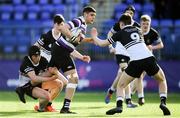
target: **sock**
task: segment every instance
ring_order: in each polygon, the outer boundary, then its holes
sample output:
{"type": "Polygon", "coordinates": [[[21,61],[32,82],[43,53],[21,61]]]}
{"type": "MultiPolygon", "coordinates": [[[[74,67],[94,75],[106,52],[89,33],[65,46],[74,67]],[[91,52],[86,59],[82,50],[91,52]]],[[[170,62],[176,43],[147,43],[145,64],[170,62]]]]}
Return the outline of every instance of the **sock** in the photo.
{"type": "Polygon", "coordinates": [[[117,108],[118,107],[122,107],[123,100],[122,102],[122,100],[118,100],[116,103],[117,108]]]}
{"type": "Polygon", "coordinates": [[[138,96],[138,98],[144,98],[144,93],[139,93],[138,96]]]}
{"type": "Polygon", "coordinates": [[[116,101],[116,107],[122,107],[123,101],[124,98],[120,96],[116,98],[117,103],[116,101]]]}
{"type": "Polygon", "coordinates": [[[131,103],[131,99],[129,98],[127,99],[126,100],[126,104],[130,104],[131,103]]]}
{"type": "Polygon", "coordinates": [[[161,104],[165,104],[166,106],[166,97],[160,97],[161,101],[161,104]]]}
{"type": "Polygon", "coordinates": [[[52,102],[48,102],[47,106],[51,106],[52,102]]]}
{"type": "Polygon", "coordinates": [[[114,94],[112,93],[116,90],[115,89],[111,87],[111,89],[110,87],[108,91],[109,93],[110,94],[114,94]]]}
{"type": "Polygon", "coordinates": [[[165,104],[166,106],[166,102],[167,94],[160,93],[161,104],[165,104]]]}
{"type": "Polygon", "coordinates": [[[64,99],[63,109],[69,109],[70,104],[71,100],[68,99],[64,99]]]}

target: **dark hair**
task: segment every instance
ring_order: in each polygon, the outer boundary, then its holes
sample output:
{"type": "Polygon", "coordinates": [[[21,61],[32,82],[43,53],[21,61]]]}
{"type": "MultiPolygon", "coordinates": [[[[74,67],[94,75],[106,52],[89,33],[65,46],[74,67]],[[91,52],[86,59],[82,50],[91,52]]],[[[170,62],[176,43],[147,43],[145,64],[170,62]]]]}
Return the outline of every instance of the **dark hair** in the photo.
{"type": "Polygon", "coordinates": [[[60,23],[65,21],[63,16],[60,14],[56,14],[54,17],[54,25],[55,23],[60,24],[60,23]]]}
{"type": "Polygon", "coordinates": [[[96,14],[96,9],[91,6],[86,6],[85,8],[84,6],[83,13],[88,12],[95,12],[96,14]]]}
{"type": "Polygon", "coordinates": [[[29,49],[28,55],[31,57],[33,55],[40,55],[40,50],[38,46],[33,45],[33,47],[32,45],[29,49]]]}
{"type": "Polygon", "coordinates": [[[135,12],[135,7],[133,5],[129,5],[125,10],[126,13],[127,10],[131,10],[134,14],[135,12]]]}
{"type": "Polygon", "coordinates": [[[122,14],[119,19],[119,22],[122,22],[126,25],[130,25],[132,20],[131,21],[131,16],[128,14],[122,14]]]}

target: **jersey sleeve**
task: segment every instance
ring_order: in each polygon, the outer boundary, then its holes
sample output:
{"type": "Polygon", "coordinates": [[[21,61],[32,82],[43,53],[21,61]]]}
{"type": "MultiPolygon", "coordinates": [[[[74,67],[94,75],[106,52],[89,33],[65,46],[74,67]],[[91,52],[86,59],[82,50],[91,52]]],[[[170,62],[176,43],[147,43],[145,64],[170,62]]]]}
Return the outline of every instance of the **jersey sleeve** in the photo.
{"type": "Polygon", "coordinates": [[[31,71],[34,71],[34,68],[32,67],[31,66],[26,59],[22,62],[22,63],[20,67],[20,72],[24,73],[25,74],[26,74],[31,71]]]}
{"type": "Polygon", "coordinates": [[[152,29],[153,31],[153,36],[154,42],[153,43],[157,44],[162,42],[162,40],[160,36],[160,35],[156,30],[152,29]]]}
{"type": "Polygon", "coordinates": [[[82,23],[82,20],[80,18],[77,18],[73,19],[73,20],[68,22],[68,24],[70,27],[70,29],[72,29],[76,27],[80,27],[82,23]]]}
{"type": "Polygon", "coordinates": [[[114,34],[118,32],[120,29],[120,27],[118,23],[115,23],[111,29],[110,31],[114,34]]]}
{"type": "Polygon", "coordinates": [[[40,46],[44,46],[42,45],[46,44],[47,40],[47,38],[46,34],[42,34],[40,38],[39,38],[37,42],[40,46]]]}
{"type": "Polygon", "coordinates": [[[109,38],[108,39],[108,40],[111,44],[119,40],[120,38],[120,32],[113,34],[113,36],[109,38]]]}

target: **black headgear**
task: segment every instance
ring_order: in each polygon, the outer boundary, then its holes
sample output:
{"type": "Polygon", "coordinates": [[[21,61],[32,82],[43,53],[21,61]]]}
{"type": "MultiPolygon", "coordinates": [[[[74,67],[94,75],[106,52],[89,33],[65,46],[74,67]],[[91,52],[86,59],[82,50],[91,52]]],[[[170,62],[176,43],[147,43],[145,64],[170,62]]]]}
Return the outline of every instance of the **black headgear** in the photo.
{"type": "Polygon", "coordinates": [[[40,50],[38,46],[33,45],[33,47],[32,45],[29,49],[29,51],[28,55],[31,57],[33,55],[40,55],[40,50]]]}
{"type": "Polygon", "coordinates": [[[129,5],[125,10],[125,11],[130,10],[134,13],[135,13],[135,7],[133,5],[129,5]]]}

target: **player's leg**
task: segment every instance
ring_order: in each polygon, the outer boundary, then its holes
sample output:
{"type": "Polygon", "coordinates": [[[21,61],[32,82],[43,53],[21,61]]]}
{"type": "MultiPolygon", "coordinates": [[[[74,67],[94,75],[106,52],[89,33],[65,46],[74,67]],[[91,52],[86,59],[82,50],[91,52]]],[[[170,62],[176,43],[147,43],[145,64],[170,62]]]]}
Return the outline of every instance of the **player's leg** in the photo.
{"type": "Polygon", "coordinates": [[[48,91],[47,93],[47,91],[43,89],[38,87],[34,87],[32,90],[32,96],[35,98],[39,98],[39,108],[37,109],[36,110],[40,112],[41,112],[45,111],[45,107],[46,107],[49,101],[51,101],[50,95],[48,91]]]}
{"type": "Polygon", "coordinates": [[[65,93],[65,97],[62,109],[61,109],[60,113],[76,113],[74,112],[69,111],[70,107],[70,104],[74,96],[74,94],[76,90],[79,78],[77,73],[76,69],[72,69],[72,70],[67,71],[63,74],[68,78],[68,83],[66,87],[65,93]]]}
{"type": "Polygon", "coordinates": [[[118,63],[117,61],[118,64],[119,62],[119,69],[115,79],[113,82],[113,83],[109,89],[108,90],[105,98],[105,102],[107,105],[110,101],[112,97],[112,95],[116,89],[117,85],[118,82],[122,72],[125,70],[128,65],[127,62],[123,62],[118,61],[118,60],[124,59],[125,60],[126,61],[126,57],[125,59],[123,58],[125,57],[120,57],[119,55],[119,58],[117,58],[118,63]],[[120,58],[122,59],[119,59],[120,58]]]}
{"type": "Polygon", "coordinates": [[[155,58],[151,57],[152,58],[147,59],[147,61],[144,65],[146,69],[145,71],[146,71],[149,76],[153,76],[158,82],[159,90],[160,99],[161,99],[160,107],[163,112],[164,115],[169,115],[171,114],[169,110],[166,105],[167,93],[167,85],[166,78],[163,71],[157,63],[156,64],[155,58]]]}
{"type": "Polygon", "coordinates": [[[138,103],[139,105],[143,105],[145,103],[144,94],[144,89],[143,80],[145,76],[145,74],[147,73],[143,72],[140,77],[141,78],[137,78],[136,81],[138,82],[136,82],[138,97],[138,103]]]}
{"type": "Polygon", "coordinates": [[[132,102],[131,95],[131,90],[130,85],[129,83],[125,89],[125,97],[127,108],[134,108],[138,106],[132,102]]]}
{"type": "Polygon", "coordinates": [[[123,109],[122,107],[124,99],[125,89],[125,88],[134,78],[130,76],[124,71],[120,77],[120,78],[117,85],[117,90],[116,94],[117,94],[116,104],[116,108],[111,109],[106,112],[107,115],[112,115],[116,113],[121,113],[123,109]]]}
{"type": "Polygon", "coordinates": [[[154,75],[154,78],[158,81],[159,87],[159,92],[161,101],[160,106],[161,110],[162,110],[164,115],[170,115],[171,114],[169,110],[166,105],[167,93],[167,84],[165,76],[163,71],[160,67],[160,69],[157,74],[154,75]]]}
{"type": "Polygon", "coordinates": [[[119,78],[122,72],[120,66],[119,69],[117,73],[116,77],[111,86],[107,91],[107,93],[105,99],[105,103],[108,104],[112,98],[112,96],[116,89],[117,84],[119,80],[119,78]]]}
{"type": "Polygon", "coordinates": [[[63,82],[58,79],[56,79],[56,80],[44,82],[42,84],[42,88],[50,93],[51,101],[50,100],[46,107],[46,111],[51,112],[55,112],[56,111],[54,107],[53,109],[52,102],[59,94],[62,90],[63,88],[63,82]]]}

